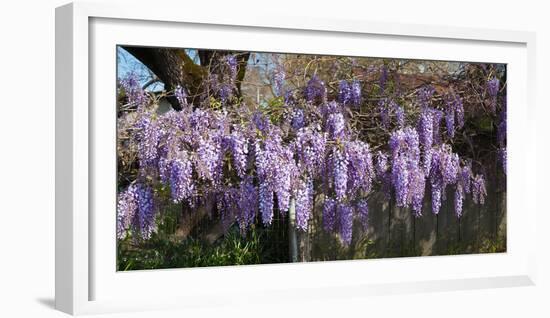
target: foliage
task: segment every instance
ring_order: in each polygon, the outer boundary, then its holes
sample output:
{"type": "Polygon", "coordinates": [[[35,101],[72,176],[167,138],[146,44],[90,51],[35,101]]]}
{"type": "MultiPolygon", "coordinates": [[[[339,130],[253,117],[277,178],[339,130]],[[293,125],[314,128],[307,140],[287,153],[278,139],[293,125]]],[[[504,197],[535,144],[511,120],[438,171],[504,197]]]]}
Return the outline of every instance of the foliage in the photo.
{"type": "Polygon", "coordinates": [[[238,229],[234,228],[227,233],[220,241],[213,244],[209,244],[199,239],[189,238],[180,242],[165,239],[155,235],[141,245],[133,245],[129,238],[118,242],[118,270],[160,269],[165,268],[194,267],[257,264],[262,263],[262,247],[260,243],[260,235],[252,229],[245,238],[240,234],[238,229]]]}

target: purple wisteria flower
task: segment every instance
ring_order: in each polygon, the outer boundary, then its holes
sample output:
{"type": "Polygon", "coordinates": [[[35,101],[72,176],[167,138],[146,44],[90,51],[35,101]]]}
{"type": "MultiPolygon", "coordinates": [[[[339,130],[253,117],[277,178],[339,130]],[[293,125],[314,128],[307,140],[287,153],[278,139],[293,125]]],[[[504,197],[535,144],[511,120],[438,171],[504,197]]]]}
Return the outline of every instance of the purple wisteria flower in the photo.
{"type": "Polygon", "coordinates": [[[270,127],[270,123],[269,118],[268,118],[263,114],[259,112],[255,112],[252,118],[252,121],[257,129],[262,132],[266,132],[269,127],[270,127]]]}
{"type": "Polygon", "coordinates": [[[469,194],[471,191],[471,181],[472,177],[471,162],[468,162],[467,164],[462,167],[461,168],[459,178],[460,187],[461,186],[465,193],[469,194]]]}
{"type": "Polygon", "coordinates": [[[351,243],[352,239],[353,223],[353,208],[347,204],[342,203],[338,205],[338,213],[340,217],[340,237],[344,245],[347,246],[351,243]]]}
{"type": "Polygon", "coordinates": [[[257,213],[258,201],[258,190],[254,185],[251,176],[247,176],[241,183],[239,189],[238,202],[238,206],[239,212],[237,215],[237,220],[242,233],[249,227],[249,226],[253,224],[257,213]]]}
{"type": "Polygon", "coordinates": [[[378,109],[380,116],[381,121],[384,128],[388,128],[390,123],[390,109],[388,106],[389,101],[387,98],[383,98],[379,100],[378,105],[378,109]]]}
{"type": "Polygon", "coordinates": [[[405,114],[404,109],[403,107],[398,105],[399,104],[394,104],[396,105],[395,110],[395,114],[398,127],[399,128],[403,128],[405,123],[405,114]]]}
{"type": "Polygon", "coordinates": [[[156,216],[154,204],[153,199],[153,191],[150,186],[141,183],[137,183],[136,186],[137,214],[136,213],[137,223],[141,237],[145,239],[149,239],[156,230],[156,216]]]}
{"type": "Polygon", "coordinates": [[[173,159],[170,163],[170,179],[169,177],[172,200],[176,203],[182,202],[182,201],[191,197],[194,191],[194,185],[192,177],[192,164],[188,157],[187,152],[182,151],[177,158],[173,159]]]}
{"type": "Polygon", "coordinates": [[[136,72],[131,72],[124,78],[120,82],[122,88],[123,88],[128,100],[128,105],[136,106],[141,112],[148,102],[148,98],[146,93],[142,87],[138,76],[136,72]]]}
{"type": "Polygon", "coordinates": [[[117,236],[120,238],[125,238],[127,231],[132,229],[142,238],[149,239],[156,228],[155,220],[156,216],[153,200],[153,192],[150,186],[138,182],[129,186],[119,197],[117,221],[117,236]]]}
{"type": "Polygon", "coordinates": [[[432,113],[433,123],[433,144],[437,145],[441,143],[440,126],[441,121],[443,117],[443,112],[439,110],[434,110],[430,113],[432,113]]]}
{"type": "Polygon", "coordinates": [[[343,139],[345,136],[345,122],[344,117],[342,113],[332,113],[328,116],[327,123],[327,129],[329,133],[329,138],[333,140],[336,139],[343,139]]]}
{"type": "Polygon", "coordinates": [[[417,128],[420,144],[422,148],[422,167],[425,175],[429,175],[430,171],[431,163],[433,140],[433,112],[427,108],[422,111],[418,120],[417,128]]]}
{"type": "Polygon", "coordinates": [[[327,134],[311,127],[304,127],[297,132],[295,143],[295,149],[299,167],[308,171],[310,175],[315,176],[320,172],[323,167],[325,156],[327,138],[327,134]]]}
{"type": "Polygon", "coordinates": [[[392,171],[392,182],[394,186],[395,190],[395,196],[397,206],[404,207],[407,205],[407,200],[409,192],[409,172],[408,168],[407,159],[405,155],[399,155],[393,160],[392,171]]]}
{"type": "Polygon", "coordinates": [[[487,81],[487,91],[491,97],[497,96],[500,86],[500,82],[498,78],[497,77],[493,77],[487,81]]]}
{"type": "Polygon", "coordinates": [[[288,211],[291,188],[291,181],[296,168],[293,157],[293,153],[289,147],[282,145],[282,140],[279,132],[274,130],[271,133],[263,142],[256,140],[255,145],[255,159],[256,171],[260,184],[260,200],[265,199],[265,209],[260,206],[260,212],[266,216],[264,223],[270,224],[272,216],[273,197],[273,192],[277,193],[279,211],[284,212],[288,211]]]}
{"type": "Polygon", "coordinates": [[[117,239],[124,239],[133,224],[137,209],[137,187],[132,183],[127,189],[120,193],[118,198],[117,213],[117,239]]]}
{"type": "Polygon", "coordinates": [[[458,155],[452,152],[451,146],[444,143],[443,145],[433,148],[432,161],[432,165],[430,171],[430,180],[432,188],[432,210],[434,214],[438,214],[441,204],[441,198],[445,199],[446,186],[449,185],[455,184],[459,178],[460,163],[458,155]]]}
{"type": "Polygon", "coordinates": [[[303,110],[299,108],[295,108],[292,112],[291,117],[291,125],[294,130],[298,130],[303,127],[305,126],[305,117],[304,112],[303,110]]]}
{"type": "Polygon", "coordinates": [[[279,96],[283,94],[283,88],[286,75],[285,71],[281,68],[279,68],[274,71],[273,78],[275,93],[279,96]]]}
{"type": "Polygon", "coordinates": [[[231,152],[233,159],[233,163],[239,177],[244,178],[246,171],[247,167],[248,147],[248,140],[244,133],[240,129],[236,129],[229,135],[229,143],[231,152]]]}
{"type": "Polygon", "coordinates": [[[453,92],[449,92],[445,97],[446,109],[445,117],[447,129],[447,133],[450,138],[454,138],[455,130],[460,129],[464,126],[464,109],[463,105],[462,100],[458,95],[453,92]]]}
{"type": "Polygon", "coordinates": [[[160,130],[151,113],[147,112],[143,112],[140,116],[136,124],[136,129],[137,131],[136,136],[138,140],[138,155],[140,162],[140,166],[144,168],[148,166],[152,166],[156,165],[158,157],[158,146],[160,135],[160,130]]]}
{"type": "Polygon", "coordinates": [[[396,201],[396,205],[402,207],[408,207],[412,202],[414,197],[415,205],[415,212],[420,213],[421,204],[423,197],[424,191],[416,188],[424,186],[423,175],[418,174],[421,173],[420,160],[419,136],[416,130],[410,127],[406,127],[392,133],[389,143],[392,161],[391,181],[395,191],[396,201]]]}
{"type": "Polygon", "coordinates": [[[477,204],[484,204],[485,202],[485,197],[487,196],[487,192],[485,183],[485,179],[483,175],[476,175],[472,181],[472,198],[474,203],[477,204]]]}
{"type": "Polygon", "coordinates": [[[200,136],[198,140],[197,159],[195,163],[196,170],[200,178],[206,181],[209,181],[215,184],[221,179],[221,166],[222,162],[221,141],[219,137],[215,136],[210,136],[204,137],[200,136]]]}
{"type": "Polygon", "coordinates": [[[349,160],[345,149],[340,149],[340,146],[335,146],[332,152],[334,183],[334,188],[337,200],[340,201],[344,199],[346,195],[347,191],[348,175],[348,166],[349,160]]]}
{"type": "Polygon", "coordinates": [[[446,103],[445,122],[446,124],[447,134],[451,139],[454,138],[455,130],[455,115],[454,104],[452,100],[448,99],[446,99],[446,103]]]}
{"type": "Polygon", "coordinates": [[[463,209],[464,191],[462,187],[459,183],[456,188],[455,192],[454,203],[455,213],[459,219],[462,215],[463,211],[463,209]]]}
{"type": "Polygon", "coordinates": [[[335,200],[331,198],[326,197],[324,202],[323,211],[323,226],[325,230],[325,231],[330,232],[334,231],[337,223],[337,219],[336,208],[337,205],[335,200]]]}
{"type": "Polygon", "coordinates": [[[415,217],[419,217],[422,216],[422,209],[425,192],[425,176],[421,169],[415,168],[417,169],[411,169],[409,179],[409,196],[408,200],[410,204],[415,217]]]}
{"type": "Polygon", "coordinates": [[[346,80],[341,80],[339,83],[338,100],[341,104],[346,105],[350,103],[351,101],[351,88],[349,84],[346,80]]]}
{"type": "Polygon", "coordinates": [[[417,93],[417,100],[421,108],[424,109],[430,107],[431,100],[435,92],[435,91],[434,87],[430,85],[427,85],[420,88],[417,93]]]}
{"type": "Polygon", "coordinates": [[[268,225],[271,224],[273,218],[273,214],[274,198],[273,191],[270,190],[268,185],[264,182],[259,184],[259,211],[264,225],[268,225]]]}
{"type": "Polygon", "coordinates": [[[381,151],[377,151],[376,157],[375,170],[378,178],[379,178],[384,175],[387,171],[389,166],[388,163],[388,159],[386,154],[381,151]]]}
{"type": "Polygon", "coordinates": [[[352,195],[360,191],[367,193],[371,191],[372,182],[375,175],[372,157],[368,144],[358,140],[353,141],[346,142],[346,151],[348,159],[348,182],[347,191],[352,195]]]}
{"type": "Polygon", "coordinates": [[[502,165],[503,171],[506,175],[507,169],[507,150],[505,147],[499,149],[499,158],[502,165]]]}
{"type": "Polygon", "coordinates": [[[354,79],[351,83],[350,87],[351,93],[351,101],[352,105],[356,106],[360,105],[362,100],[361,85],[360,81],[354,79]]]}
{"type": "Polygon", "coordinates": [[[238,68],[238,63],[237,58],[233,55],[226,55],[225,57],[225,61],[227,65],[229,70],[229,74],[231,81],[232,82],[236,80],[238,68]]]}
{"type": "Polygon", "coordinates": [[[308,102],[313,102],[318,101],[322,102],[326,101],[326,97],[327,91],[325,84],[316,74],[308,82],[306,88],[305,86],[304,95],[308,102]]]}
{"type": "Polygon", "coordinates": [[[356,208],[357,214],[362,226],[363,226],[363,230],[366,231],[368,227],[368,216],[369,212],[367,200],[362,200],[358,202],[357,201],[356,208]]]}
{"type": "Polygon", "coordinates": [[[307,231],[309,218],[310,219],[313,206],[313,181],[309,178],[306,180],[301,180],[298,182],[298,186],[295,192],[296,204],[296,227],[303,231],[307,231]]]}

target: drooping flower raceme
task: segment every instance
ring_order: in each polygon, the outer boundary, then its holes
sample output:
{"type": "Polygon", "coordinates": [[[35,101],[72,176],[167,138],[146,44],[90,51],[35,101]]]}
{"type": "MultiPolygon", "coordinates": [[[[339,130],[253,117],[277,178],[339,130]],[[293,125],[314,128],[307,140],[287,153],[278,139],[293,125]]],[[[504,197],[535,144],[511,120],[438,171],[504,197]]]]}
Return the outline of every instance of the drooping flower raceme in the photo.
{"type": "Polygon", "coordinates": [[[233,159],[233,163],[239,177],[244,178],[246,171],[247,166],[248,146],[248,140],[244,133],[240,129],[236,129],[229,135],[229,143],[233,159]]]}
{"type": "Polygon", "coordinates": [[[346,80],[342,80],[339,82],[338,101],[344,105],[350,104],[351,100],[351,88],[349,84],[346,80]]]}
{"type": "Polygon", "coordinates": [[[273,77],[275,90],[276,94],[280,96],[281,95],[283,94],[283,88],[286,75],[285,71],[281,68],[279,68],[274,71],[273,77]]]}
{"type": "Polygon", "coordinates": [[[477,204],[484,204],[485,202],[485,197],[487,196],[487,192],[485,183],[485,179],[483,175],[476,175],[472,181],[472,198],[474,203],[477,204]]]}
{"type": "Polygon", "coordinates": [[[349,82],[345,80],[341,80],[339,83],[338,100],[341,104],[345,105],[349,105],[358,106],[361,102],[361,83],[357,80],[353,80],[349,82]]]}
{"type": "Polygon", "coordinates": [[[432,111],[427,108],[422,111],[418,120],[417,128],[420,144],[422,148],[422,167],[425,175],[429,175],[430,171],[431,163],[433,140],[433,118],[432,111]]]}
{"type": "Polygon", "coordinates": [[[319,128],[309,127],[304,127],[297,132],[295,142],[295,148],[299,167],[308,171],[310,175],[315,176],[320,172],[323,167],[325,157],[327,134],[323,132],[321,132],[319,128]]]}
{"type": "Polygon", "coordinates": [[[312,102],[317,101],[324,102],[326,99],[327,90],[324,82],[315,74],[308,82],[304,92],[305,97],[308,102],[312,102]]]}
{"type": "Polygon", "coordinates": [[[294,130],[298,130],[303,127],[304,127],[305,123],[305,119],[304,112],[303,110],[299,108],[295,108],[292,112],[291,117],[291,125],[294,130]]]}
{"type": "Polygon", "coordinates": [[[447,134],[450,138],[454,138],[455,130],[455,114],[454,105],[453,101],[449,98],[446,98],[446,105],[445,120],[447,132],[447,134]]]}
{"type": "Polygon", "coordinates": [[[341,139],[345,137],[345,121],[342,113],[332,113],[328,116],[327,123],[327,129],[329,133],[329,138],[334,140],[335,139],[341,139]]]}
{"type": "Polygon", "coordinates": [[[268,225],[271,224],[273,218],[273,214],[274,198],[273,191],[269,189],[268,183],[267,185],[265,181],[259,184],[259,211],[264,225],[268,225]]]}
{"type": "Polygon", "coordinates": [[[296,169],[292,151],[289,147],[283,145],[279,130],[272,129],[263,141],[255,140],[255,159],[256,171],[260,185],[260,198],[261,202],[260,211],[263,217],[264,223],[270,224],[273,212],[273,192],[277,193],[278,205],[280,212],[285,212],[289,209],[289,204],[291,188],[291,180],[296,169]]]}
{"type": "Polygon", "coordinates": [[[335,227],[337,223],[337,219],[336,208],[337,205],[335,200],[331,198],[326,197],[324,202],[323,211],[323,226],[326,231],[331,232],[335,230],[335,227]]]}
{"type": "Polygon", "coordinates": [[[500,82],[498,78],[496,77],[492,77],[494,78],[489,79],[487,83],[487,90],[490,96],[496,96],[498,93],[500,86],[500,82]]]}
{"type": "Polygon", "coordinates": [[[121,239],[125,238],[127,233],[131,228],[133,224],[137,209],[137,188],[133,183],[125,190],[119,194],[117,209],[117,238],[121,239]]]}
{"type": "Polygon", "coordinates": [[[158,157],[158,144],[160,136],[160,130],[151,113],[147,112],[141,113],[136,125],[138,144],[138,155],[140,164],[143,168],[156,165],[158,157]]]}
{"type": "Polygon", "coordinates": [[[455,191],[454,203],[455,213],[459,219],[462,215],[463,209],[464,191],[461,185],[459,184],[458,184],[455,191]]]}
{"type": "Polygon", "coordinates": [[[405,155],[400,154],[393,160],[392,171],[392,182],[395,189],[396,202],[397,206],[403,207],[407,206],[407,200],[409,192],[409,171],[407,167],[407,159],[405,155]]]}
{"type": "Polygon", "coordinates": [[[433,148],[432,161],[432,165],[430,171],[430,179],[432,190],[432,210],[434,214],[438,214],[441,204],[441,198],[445,199],[446,187],[448,185],[454,184],[457,182],[460,166],[459,158],[457,154],[452,152],[451,145],[444,144],[433,148]]]}
{"type": "Polygon", "coordinates": [[[182,201],[191,197],[194,191],[194,185],[192,177],[192,164],[188,156],[186,151],[181,151],[177,158],[173,159],[170,163],[170,179],[169,177],[172,200],[176,203],[182,202],[182,201]]]}
{"type": "Polygon", "coordinates": [[[349,205],[344,203],[338,204],[338,213],[340,217],[340,237],[344,245],[347,246],[351,243],[352,239],[353,223],[353,208],[349,205]]]}
{"type": "Polygon", "coordinates": [[[460,185],[464,191],[465,193],[469,194],[471,191],[471,181],[472,177],[471,162],[468,162],[467,164],[462,167],[461,167],[460,171],[459,180],[460,185]]]}
{"type": "Polygon", "coordinates": [[[137,210],[137,224],[139,228],[139,232],[142,238],[149,239],[153,233],[156,229],[156,224],[155,222],[156,216],[153,199],[153,191],[151,187],[145,184],[137,183],[136,186],[137,210]]]}
{"type": "Polygon", "coordinates": [[[349,161],[347,153],[345,149],[341,149],[337,144],[333,149],[332,153],[334,182],[334,189],[336,196],[337,200],[341,201],[345,198],[347,190],[348,176],[348,165],[349,161]]]}
{"type": "Polygon", "coordinates": [[[430,106],[431,100],[435,92],[435,91],[434,87],[430,85],[427,85],[420,88],[417,93],[417,100],[422,110],[423,109],[427,108],[430,106]]]}
{"type": "Polygon", "coordinates": [[[357,140],[353,141],[350,141],[345,144],[348,161],[348,184],[347,189],[350,195],[354,195],[357,191],[363,191],[367,193],[371,190],[372,182],[374,175],[374,170],[371,152],[367,143],[357,140]]]}
{"type": "Polygon", "coordinates": [[[361,83],[357,80],[353,80],[351,83],[350,87],[351,93],[351,101],[352,105],[357,106],[361,104],[362,98],[361,87],[361,83]]]}
{"type": "Polygon", "coordinates": [[[312,211],[313,207],[313,184],[312,179],[308,178],[305,180],[299,180],[297,188],[295,192],[296,204],[296,227],[301,230],[306,231],[308,226],[308,222],[311,216],[312,211]]]}
{"type": "Polygon", "coordinates": [[[197,153],[196,169],[200,178],[207,181],[210,181],[215,184],[221,179],[221,163],[222,158],[221,154],[221,141],[219,137],[215,136],[208,136],[204,137],[200,136],[199,139],[197,153]]]}
{"type": "Polygon", "coordinates": [[[502,165],[503,171],[506,175],[507,169],[507,150],[505,147],[499,149],[499,158],[502,165]]]}
{"type": "Polygon", "coordinates": [[[410,170],[409,181],[409,192],[408,203],[409,201],[413,212],[416,217],[422,216],[422,209],[423,201],[425,193],[425,176],[421,169],[416,168],[410,170]]]}
{"type": "Polygon", "coordinates": [[[368,227],[368,216],[369,212],[367,200],[362,200],[358,202],[357,201],[356,208],[357,214],[360,221],[363,227],[363,230],[366,231],[368,227]]]}
{"type": "Polygon", "coordinates": [[[396,104],[395,111],[395,112],[397,124],[399,128],[403,128],[403,127],[405,123],[405,113],[403,107],[396,104]]]}
{"type": "Polygon", "coordinates": [[[233,82],[235,81],[237,76],[238,66],[237,58],[233,55],[226,55],[225,57],[225,61],[227,65],[229,70],[229,75],[232,83],[233,82]]]}
{"type": "Polygon", "coordinates": [[[419,137],[417,131],[411,127],[407,127],[391,133],[389,144],[392,158],[392,165],[391,178],[392,184],[395,190],[396,204],[401,207],[408,207],[412,202],[414,197],[415,205],[415,212],[420,212],[424,191],[417,188],[424,186],[424,177],[421,173],[420,160],[419,137]]]}
{"type": "Polygon", "coordinates": [[[123,89],[126,94],[128,100],[128,104],[137,107],[138,111],[143,111],[148,102],[148,98],[146,93],[141,86],[141,84],[137,73],[131,72],[124,78],[120,82],[123,89]]]}
{"type": "Polygon", "coordinates": [[[464,126],[464,109],[463,105],[462,100],[456,93],[450,92],[445,96],[446,110],[445,118],[447,130],[447,133],[450,138],[454,138],[455,130],[460,129],[464,126]]]}
{"type": "Polygon", "coordinates": [[[440,127],[441,121],[443,117],[443,112],[439,110],[432,110],[433,126],[433,143],[437,145],[441,143],[440,127]]]}
{"type": "Polygon", "coordinates": [[[254,185],[250,176],[247,176],[241,183],[239,188],[238,203],[238,207],[239,211],[237,215],[237,220],[242,233],[254,222],[257,211],[258,197],[258,190],[254,185]]]}

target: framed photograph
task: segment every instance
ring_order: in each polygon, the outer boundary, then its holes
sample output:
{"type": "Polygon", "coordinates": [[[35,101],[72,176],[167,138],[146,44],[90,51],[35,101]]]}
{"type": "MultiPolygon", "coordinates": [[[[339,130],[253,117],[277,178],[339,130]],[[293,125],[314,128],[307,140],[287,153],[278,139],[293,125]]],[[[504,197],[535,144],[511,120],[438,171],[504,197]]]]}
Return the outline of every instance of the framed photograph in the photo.
{"type": "Polygon", "coordinates": [[[56,309],[73,314],[232,304],[245,297],[251,302],[274,302],[414,292],[534,285],[535,209],[529,185],[534,183],[535,128],[533,124],[534,34],[528,32],[483,30],[361,21],[303,20],[270,16],[229,16],[212,12],[205,14],[172,13],[152,7],[81,4],[69,4],[56,10],[56,309]]]}

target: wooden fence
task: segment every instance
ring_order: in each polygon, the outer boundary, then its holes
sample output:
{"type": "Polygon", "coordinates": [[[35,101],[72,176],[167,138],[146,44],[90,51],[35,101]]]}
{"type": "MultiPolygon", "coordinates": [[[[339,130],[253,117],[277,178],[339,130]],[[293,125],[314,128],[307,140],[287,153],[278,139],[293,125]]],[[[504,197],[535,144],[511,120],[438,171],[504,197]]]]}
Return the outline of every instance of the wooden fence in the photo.
{"type": "MultiPolygon", "coordinates": [[[[470,194],[466,196],[463,207],[463,215],[459,218],[455,215],[454,202],[454,192],[449,186],[438,216],[432,213],[431,196],[427,192],[421,217],[415,218],[410,210],[397,207],[388,201],[382,193],[374,193],[369,201],[369,225],[365,232],[359,222],[354,223],[352,244],[348,247],[337,244],[338,236],[322,231],[321,213],[314,213],[316,217],[312,220],[308,233],[301,233],[299,241],[300,261],[311,261],[363,258],[463,254],[493,252],[504,252],[506,248],[506,178],[500,172],[487,175],[487,197],[483,205],[473,203],[470,194]]],[[[322,202],[316,202],[316,211],[320,212],[322,202]]]]}

